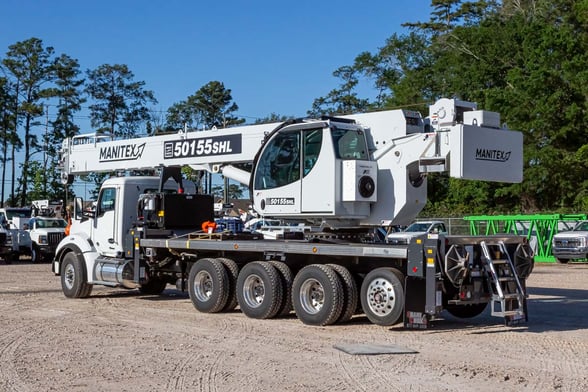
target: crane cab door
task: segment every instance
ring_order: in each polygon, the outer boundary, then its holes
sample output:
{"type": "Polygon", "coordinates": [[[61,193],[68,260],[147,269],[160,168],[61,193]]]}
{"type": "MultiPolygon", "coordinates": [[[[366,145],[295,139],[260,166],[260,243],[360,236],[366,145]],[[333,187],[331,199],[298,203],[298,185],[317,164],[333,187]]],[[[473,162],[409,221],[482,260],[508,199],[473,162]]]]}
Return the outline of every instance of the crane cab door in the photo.
{"type": "Polygon", "coordinates": [[[276,133],[266,144],[256,164],[254,182],[254,202],[256,210],[265,215],[275,216],[296,214],[300,213],[301,200],[300,187],[300,175],[301,171],[300,162],[300,131],[290,131],[276,133]]]}
{"type": "Polygon", "coordinates": [[[104,256],[116,257],[119,256],[122,249],[118,243],[116,226],[117,224],[117,204],[121,202],[119,199],[119,191],[118,187],[106,187],[101,189],[96,207],[93,231],[93,241],[99,253],[104,256]]]}
{"type": "Polygon", "coordinates": [[[334,190],[334,174],[332,168],[325,171],[316,170],[321,164],[334,167],[334,161],[321,157],[324,129],[322,124],[305,124],[288,127],[273,134],[264,146],[255,164],[253,187],[253,195],[255,209],[264,215],[273,216],[290,216],[296,214],[311,214],[318,211],[323,212],[332,208],[332,194],[334,190]]]}
{"type": "Polygon", "coordinates": [[[335,159],[329,135],[328,129],[315,129],[302,132],[302,170],[301,207],[302,213],[314,215],[329,215],[333,213],[336,187],[336,182],[335,159]]]}

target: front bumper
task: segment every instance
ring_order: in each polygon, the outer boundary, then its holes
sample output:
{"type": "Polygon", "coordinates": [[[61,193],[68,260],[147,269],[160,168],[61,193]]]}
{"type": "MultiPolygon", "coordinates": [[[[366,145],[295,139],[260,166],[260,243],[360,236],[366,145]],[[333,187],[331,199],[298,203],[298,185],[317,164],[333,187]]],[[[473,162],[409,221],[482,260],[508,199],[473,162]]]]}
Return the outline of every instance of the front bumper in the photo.
{"type": "Polygon", "coordinates": [[[571,248],[557,247],[553,247],[552,252],[554,257],[561,259],[575,259],[586,258],[588,254],[588,247],[577,247],[571,248]]]}
{"type": "Polygon", "coordinates": [[[40,253],[44,255],[51,255],[55,254],[56,249],[56,245],[38,244],[37,247],[40,253]]]}

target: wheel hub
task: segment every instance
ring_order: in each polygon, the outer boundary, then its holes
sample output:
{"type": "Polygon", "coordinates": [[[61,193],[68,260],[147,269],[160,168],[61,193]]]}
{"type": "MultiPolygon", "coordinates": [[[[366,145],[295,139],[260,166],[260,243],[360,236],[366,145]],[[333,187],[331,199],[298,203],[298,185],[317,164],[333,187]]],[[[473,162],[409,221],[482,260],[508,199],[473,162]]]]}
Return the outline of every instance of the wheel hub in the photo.
{"type": "Polygon", "coordinates": [[[194,293],[199,301],[205,302],[205,301],[209,300],[212,294],[213,288],[213,284],[212,277],[205,271],[199,271],[194,280],[194,293]]]}
{"type": "Polygon", "coordinates": [[[323,306],[325,300],[324,289],[322,285],[317,280],[313,279],[308,279],[301,285],[300,292],[300,301],[303,308],[305,312],[311,314],[315,314],[319,312],[323,306]]]}
{"type": "Polygon", "coordinates": [[[244,300],[250,308],[255,308],[259,306],[263,303],[265,295],[265,288],[264,284],[262,280],[259,276],[255,275],[251,275],[246,278],[243,287],[244,300]]]}
{"type": "Polygon", "coordinates": [[[370,285],[367,294],[369,307],[372,312],[382,315],[387,315],[393,310],[395,303],[395,294],[393,285],[388,281],[384,279],[376,279],[370,285]]]}
{"type": "Polygon", "coordinates": [[[67,265],[64,272],[65,272],[65,278],[64,280],[66,285],[68,289],[72,289],[74,284],[75,277],[75,273],[74,269],[71,265],[67,265]]]}

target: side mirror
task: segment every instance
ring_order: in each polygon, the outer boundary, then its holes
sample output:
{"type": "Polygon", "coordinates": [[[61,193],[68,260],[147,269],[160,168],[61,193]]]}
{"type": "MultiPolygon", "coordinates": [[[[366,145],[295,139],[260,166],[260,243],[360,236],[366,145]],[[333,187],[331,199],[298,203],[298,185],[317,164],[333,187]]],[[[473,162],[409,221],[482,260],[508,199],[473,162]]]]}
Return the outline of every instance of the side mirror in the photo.
{"type": "Polygon", "coordinates": [[[73,219],[77,220],[81,220],[83,217],[83,205],[84,203],[82,198],[77,196],[74,200],[73,213],[73,219]]]}

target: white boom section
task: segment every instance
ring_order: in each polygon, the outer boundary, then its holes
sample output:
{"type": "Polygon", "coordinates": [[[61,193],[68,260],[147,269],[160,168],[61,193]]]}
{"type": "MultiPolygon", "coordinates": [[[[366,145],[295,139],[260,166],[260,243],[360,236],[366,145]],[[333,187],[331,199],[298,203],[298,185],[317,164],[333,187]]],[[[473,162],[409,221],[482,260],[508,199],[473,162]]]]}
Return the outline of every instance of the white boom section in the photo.
{"type": "Polygon", "coordinates": [[[212,171],[214,164],[222,164],[252,162],[266,135],[279,125],[279,123],[262,124],[222,129],[187,132],[122,140],[114,140],[111,136],[91,134],[80,135],[64,141],[62,148],[62,165],[65,175],[78,175],[93,172],[105,172],[121,170],[136,170],[154,168],[165,166],[200,165],[212,171]]]}

